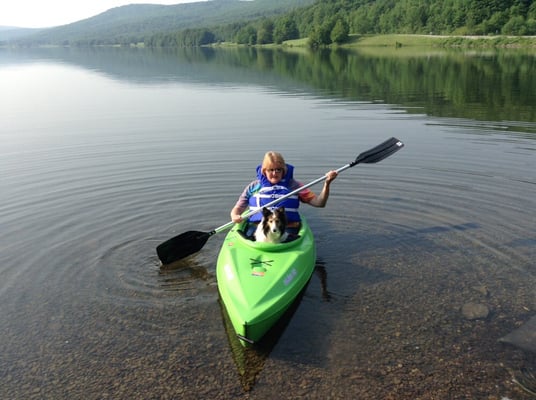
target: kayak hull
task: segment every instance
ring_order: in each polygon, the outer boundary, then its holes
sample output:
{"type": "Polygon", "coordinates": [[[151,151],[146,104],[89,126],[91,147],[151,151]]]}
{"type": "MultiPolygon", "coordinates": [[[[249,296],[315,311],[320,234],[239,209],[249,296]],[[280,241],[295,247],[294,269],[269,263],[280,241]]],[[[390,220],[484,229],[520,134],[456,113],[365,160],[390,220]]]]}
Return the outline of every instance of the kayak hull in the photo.
{"type": "Polygon", "coordinates": [[[255,242],[246,238],[240,233],[241,225],[235,225],[226,236],[218,257],[216,269],[219,293],[235,332],[243,345],[251,344],[259,341],[265,334],[281,317],[301,292],[309,281],[314,270],[316,259],[316,250],[313,235],[306,221],[302,220],[301,227],[297,238],[290,242],[273,244],[255,242]]]}

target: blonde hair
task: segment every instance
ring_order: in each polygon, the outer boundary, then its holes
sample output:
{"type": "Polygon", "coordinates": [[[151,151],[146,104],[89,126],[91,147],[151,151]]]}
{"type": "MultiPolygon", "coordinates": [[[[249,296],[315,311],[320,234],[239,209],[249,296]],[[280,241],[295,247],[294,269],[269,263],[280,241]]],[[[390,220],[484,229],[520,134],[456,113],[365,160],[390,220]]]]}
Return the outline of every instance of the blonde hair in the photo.
{"type": "Polygon", "coordinates": [[[266,170],[270,167],[274,166],[276,168],[283,168],[283,176],[285,176],[287,172],[287,169],[285,161],[283,157],[280,153],[273,151],[268,151],[265,155],[262,162],[261,169],[262,174],[266,176],[266,170]]]}

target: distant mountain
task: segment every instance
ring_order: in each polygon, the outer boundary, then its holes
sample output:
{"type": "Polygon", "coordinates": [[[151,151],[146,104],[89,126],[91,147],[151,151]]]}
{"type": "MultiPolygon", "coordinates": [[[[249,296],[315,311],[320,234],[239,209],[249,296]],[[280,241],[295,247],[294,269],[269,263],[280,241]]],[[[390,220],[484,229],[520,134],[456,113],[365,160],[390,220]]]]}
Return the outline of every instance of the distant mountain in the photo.
{"type": "Polygon", "coordinates": [[[316,0],[213,0],[199,2],[170,5],[134,4],[113,8],[96,16],[70,24],[41,30],[17,37],[17,43],[24,45],[47,44],[98,44],[129,43],[141,41],[148,36],[159,33],[167,33],[192,28],[208,27],[232,23],[283,14],[295,8],[314,4],[316,0]]]}
{"type": "Polygon", "coordinates": [[[0,42],[5,41],[9,41],[13,40],[30,35],[42,30],[42,29],[27,28],[23,28],[8,26],[0,26],[0,42]]]}

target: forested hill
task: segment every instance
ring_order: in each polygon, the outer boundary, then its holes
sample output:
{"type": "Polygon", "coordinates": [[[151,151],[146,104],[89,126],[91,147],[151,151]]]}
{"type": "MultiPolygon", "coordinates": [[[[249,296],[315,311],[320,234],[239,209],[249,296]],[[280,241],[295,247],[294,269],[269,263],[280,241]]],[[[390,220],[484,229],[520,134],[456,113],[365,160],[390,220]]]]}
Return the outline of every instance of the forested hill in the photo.
{"type": "Polygon", "coordinates": [[[97,45],[101,44],[122,44],[143,42],[152,35],[179,31],[190,28],[209,27],[229,24],[239,21],[248,21],[262,17],[272,17],[288,12],[298,7],[312,5],[317,0],[256,0],[252,1],[232,0],[211,0],[172,5],[134,4],[113,8],[99,15],[80,21],[66,25],[40,30],[36,33],[28,35],[18,40],[17,44],[28,45],[51,44],[97,45]]]}
{"type": "Polygon", "coordinates": [[[288,39],[309,38],[310,46],[318,46],[345,42],[350,34],[385,34],[389,33],[451,35],[536,35],[536,0],[318,0],[311,6],[289,12],[280,16],[258,19],[245,24],[234,24],[229,26],[183,31],[165,35],[157,34],[144,42],[151,46],[189,46],[221,41],[228,41],[247,44],[281,43],[288,39]]]}
{"type": "Polygon", "coordinates": [[[148,46],[195,46],[221,42],[235,42],[245,44],[280,43],[287,39],[308,38],[311,45],[324,45],[344,42],[350,34],[382,34],[387,33],[461,35],[536,35],[536,0],[257,0],[251,1],[229,0],[212,0],[212,1],[172,5],[134,5],[119,7],[89,19],[65,26],[49,29],[25,38],[20,44],[52,44],[87,45],[143,43],[148,46]]]}

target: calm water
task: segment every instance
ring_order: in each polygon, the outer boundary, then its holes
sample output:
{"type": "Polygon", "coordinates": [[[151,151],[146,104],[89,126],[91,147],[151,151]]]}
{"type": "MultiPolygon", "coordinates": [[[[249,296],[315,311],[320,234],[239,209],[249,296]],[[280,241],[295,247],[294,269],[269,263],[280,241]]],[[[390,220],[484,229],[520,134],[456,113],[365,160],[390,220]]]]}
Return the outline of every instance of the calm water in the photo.
{"type": "Polygon", "coordinates": [[[183,398],[254,399],[288,398],[381,399],[530,398],[512,381],[510,372],[535,365],[535,355],[497,341],[536,314],[536,172],[536,56],[524,53],[484,53],[376,54],[279,52],[193,50],[174,52],[111,49],[10,51],[0,48],[0,362],[0,398],[25,399],[183,398]],[[269,337],[261,349],[245,351],[236,346],[219,303],[214,264],[224,234],[211,238],[202,251],[169,270],[161,270],[155,251],[157,244],[186,230],[210,230],[229,221],[229,211],[267,149],[282,151],[304,183],[353,160],[358,154],[395,135],[407,145],[403,150],[376,165],[360,165],[344,172],[333,185],[327,209],[302,208],[317,236],[318,269],[287,325],[269,337]],[[470,302],[486,305],[490,312],[486,319],[467,320],[459,310],[470,302]]]}

